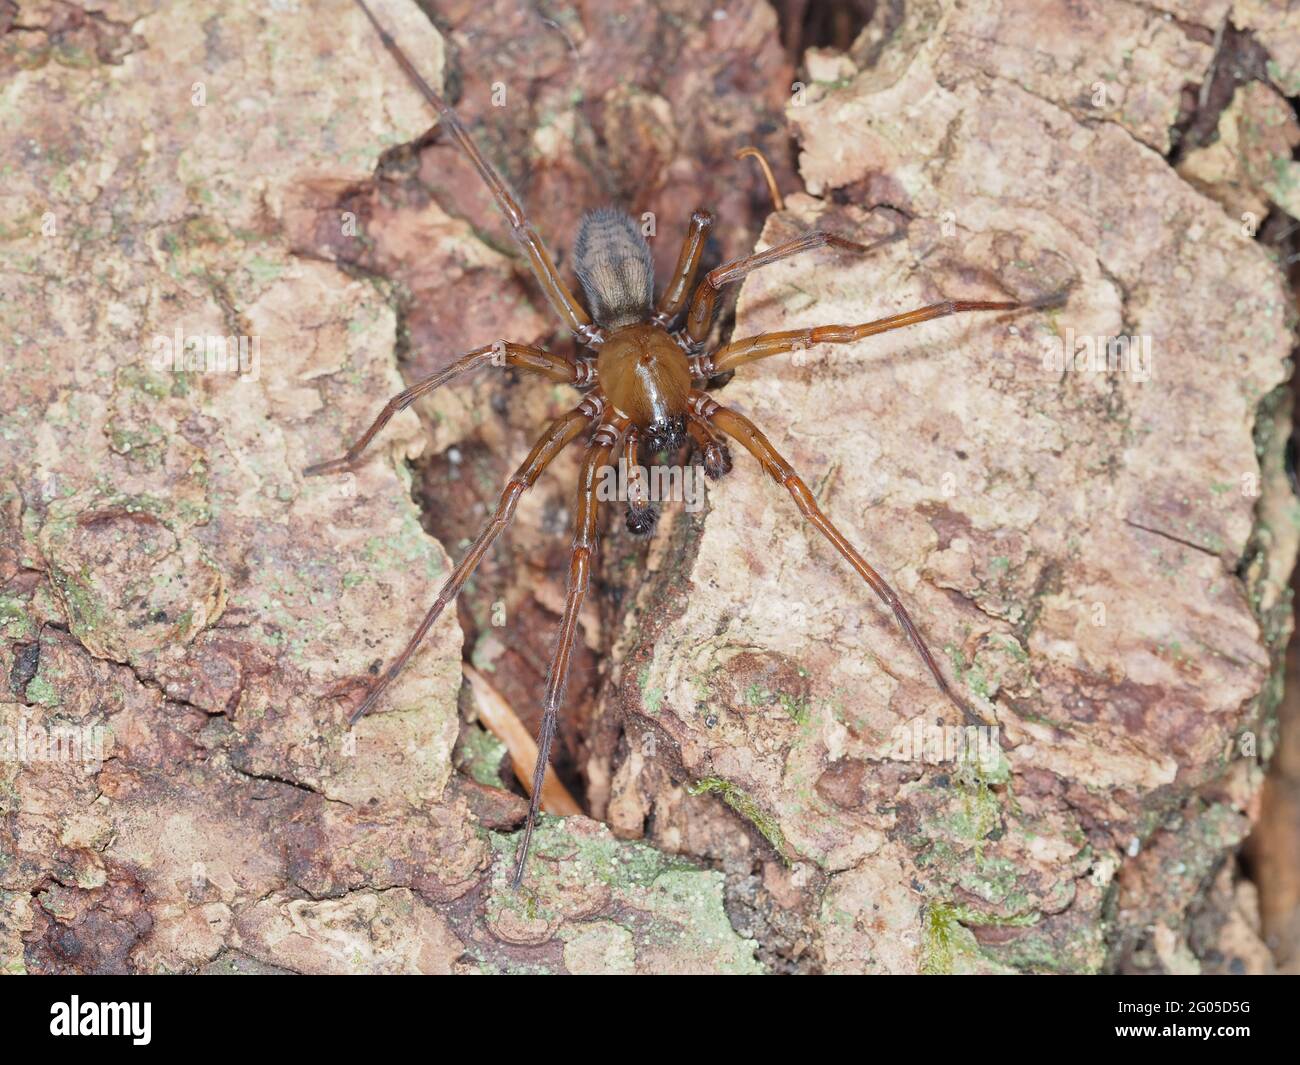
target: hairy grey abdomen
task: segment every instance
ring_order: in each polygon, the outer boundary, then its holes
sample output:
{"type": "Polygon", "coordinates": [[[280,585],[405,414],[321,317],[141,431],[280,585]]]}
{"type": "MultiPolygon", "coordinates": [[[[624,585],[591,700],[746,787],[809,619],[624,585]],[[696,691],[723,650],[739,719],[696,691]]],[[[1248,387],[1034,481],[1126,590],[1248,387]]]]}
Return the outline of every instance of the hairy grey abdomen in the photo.
{"type": "Polygon", "coordinates": [[[635,220],[625,213],[613,208],[602,208],[584,214],[574,248],[574,267],[587,299],[589,312],[599,325],[612,329],[646,320],[650,315],[654,289],[653,259],[650,249],[635,220]]]}

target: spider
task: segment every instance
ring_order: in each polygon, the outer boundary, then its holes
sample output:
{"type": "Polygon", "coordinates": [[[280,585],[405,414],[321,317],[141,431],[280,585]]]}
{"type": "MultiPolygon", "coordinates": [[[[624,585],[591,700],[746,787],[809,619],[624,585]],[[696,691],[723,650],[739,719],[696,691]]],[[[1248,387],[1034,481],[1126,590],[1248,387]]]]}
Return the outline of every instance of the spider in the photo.
{"type": "MultiPolygon", "coordinates": [[[[819,508],[806,484],[749,418],[712,400],[706,389],[712,379],[754,361],[822,344],[847,344],[880,333],[963,312],[1043,309],[1061,303],[1064,292],[1034,302],[949,300],[870,322],[777,332],[733,340],[710,353],[704,351],[721,289],[759,268],[820,247],[866,253],[902,234],[865,245],[819,230],[720,265],[695,284],[713,217],[706,209],[694,210],[672,277],[656,302],[651,250],[635,220],[620,210],[605,207],[585,214],[574,245],[574,269],[587,301],[577,300],[515,196],[480,151],[450,105],[431,88],[363,0],[356,0],[386,48],[492,192],[552,309],[589,352],[564,357],[530,345],[499,341],[476,349],[392,398],[344,456],[306,468],[305,477],[350,469],[390,419],[420,397],[464,373],[486,365],[505,366],[574,386],[585,394],[580,404],[551,423],[509,480],[490,521],[454,569],[403,650],[375,682],[349,718],[353,724],[374,707],[510,521],[521,496],[566,446],[591,428],[580,473],[566,595],[558,637],[546,681],[528,813],[512,879],[515,890],[521,885],[540,805],[542,786],[566,686],[580,609],[586,596],[598,534],[598,485],[602,471],[620,456],[635,470],[639,453],[678,452],[689,439],[702,454],[706,477],[717,480],[732,469],[727,439],[737,441],[792,498],[799,511],[835,548],[888,607],[939,689],[968,719],[979,720],[953,691],[898,595],[819,508]],[[684,310],[685,322],[672,329],[684,310]]],[[[640,484],[629,485],[626,524],[633,535],[649,536],[654,530],[658,514],[640,484]]]]}

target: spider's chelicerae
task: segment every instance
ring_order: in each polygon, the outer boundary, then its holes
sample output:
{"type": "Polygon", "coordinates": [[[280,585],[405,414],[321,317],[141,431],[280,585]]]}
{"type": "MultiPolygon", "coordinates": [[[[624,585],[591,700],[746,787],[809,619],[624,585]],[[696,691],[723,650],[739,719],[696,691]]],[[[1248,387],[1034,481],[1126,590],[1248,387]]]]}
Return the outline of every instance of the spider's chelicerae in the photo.
{"type": "MultiPolygon", "coordinates": [[[[304,470],[308,476],[348,469],[392,416],[457,375],[487,364],[508,366],[575,386],[586,394],[577,407],[553,421],[509,481],[492,518],[457,565],[408,643],[350,716],[353,723],[374,706],[511,519],[519,499],[565,446],[591,429],[581,470],[566,598],[557,643],[547,678],[529,811],[512,882],[517,888],[522,880],[574,644],[579,611],[586,594],[597,537],[597,488],[603,470],[619,456],[635,471],[639,453],[678,452],[689,438],[702,454],[706,475],[716,480],[732,468],[725,437],[738,441],[791,496],[799,509],[889,607],[938,686],[968,719],[974,716],[952,690],[899,597],[820,510],[806,484],[751,421],[714,401],[705,390],[711,379],[751,361],[827,343],[851,343],[872,335],[961,312],[1041,309],[1061,303],[1063,292],[1033,302],[950,300],[863,324],[822,326],[733,340],[710,354],[703,351],[722,287],[761,267],[822,246],[862,252],[874,247],[815,231],[717,267],[695,283],[712,217],[707,210],[694,211],[673,275],[656,303],[651,250],[635,221],[623,212],[605,208],[585,215],[575,243],[574,266],[588,306],[574,297],[514,195],[480,152],[453,110],[425,81],[363,0],[357,1],[387,49],[437,113],[442,124],[492,191],[553,310],[592,354],[563,357],[532,346],[499,341],[467,353],[451,365],[392,398],[345,456],[304,470]],[[672,328],[685,309],[685,323],[672,328]]],[[[653,533],[657,514],[639,482],[628,485],[627,527],[639,536],[653,533]]]]}

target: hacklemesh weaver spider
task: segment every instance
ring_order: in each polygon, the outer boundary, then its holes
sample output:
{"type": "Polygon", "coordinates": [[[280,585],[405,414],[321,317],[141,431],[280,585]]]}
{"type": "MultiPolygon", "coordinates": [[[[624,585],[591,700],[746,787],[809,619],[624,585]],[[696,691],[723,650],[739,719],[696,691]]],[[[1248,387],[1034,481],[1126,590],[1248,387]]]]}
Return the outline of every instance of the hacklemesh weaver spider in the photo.
{"type": "MultiPolygon", "coordinates": [[[[702,454],[706,475],[716,480],[732,468],[725,437],[737,441],[792,498],[803,516],[823,535],[886,604],[944,695],[969,719],[978,720],[950,686],[898,595],[821,511],[805,483],[757,427],[743,415],[720,405],[705,391],[711,380],[752,361],[824,344],[848,344],[876,334],[963,312],[1033,310],[1059,305],[1064,292],[1034,301],[949,300],[858,325],[829,325],[732,340],[711,353],[704,350],[722,288],[765,266],[820,247],[865,253],[898,236],[864,245],[827,232],[812,232],[716,267],[695,284],[713,217],[706,209],[694,211],[672,276],[656,302],[651,251],[635,220],[612,207],[589,212],[583,219],[574,246],[574,268],[586,301],[575,298],[514,194],[481,153],[451,107],[428,84],[364,1],[356,0],[385,46],[493,193],[553,311],[590,353],[564,357],[530,345],[497,341],[464,354],[452,364],[391,398],[369,427],[342,457],[307,467],[306,477],[350,468],[391,418],[417,399],[467,371],[486,365],[507,366],[574,386],[585,393],[582,403],[552,422],[507,484],[492,518],[458,563],[410,640],[350,715],[353,723],[373,708],[512,518],[519,499],[566,446],[592,428],[581,467],[566,595],[557,643],[547,676],[528,814],[512,880],[517,889],[522,882],[584,598],[597,542],[599,474],[618,454],[636,469],[639,453],[678,452],[688,438],[702,454]]],[[[652,535],[658,515],[644,493],[630,485],[626,525],[636,535],[652,535]]]]}

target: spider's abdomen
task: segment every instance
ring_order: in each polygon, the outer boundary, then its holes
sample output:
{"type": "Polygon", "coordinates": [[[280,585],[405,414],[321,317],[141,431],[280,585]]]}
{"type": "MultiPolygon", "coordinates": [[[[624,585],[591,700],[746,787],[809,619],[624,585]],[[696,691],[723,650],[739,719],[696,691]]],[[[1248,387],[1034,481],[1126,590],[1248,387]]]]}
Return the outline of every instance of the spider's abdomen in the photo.
{"type": "Polygon", "coordinates": [[[617,330],[608,336],[600,349],[597,362],[597,376],[601,389],[613,405],[629,417],[636,426],[644,431],[647,445],[651,450],[674,447],[682,442],[691,386],[690,368],[685,354],[664,328],[651,323],[637,323],[617,330]]]}
{"type": "Polygon", "coordinates": [[[574,268],[585,294],[592,318],[603,328],[616,329],[646,320],[650,317],[654,285],[653,255],[636,221],[625,213],[614,208],[604,208],[589,212],[583,217],[574,249],[574,268]]]}

